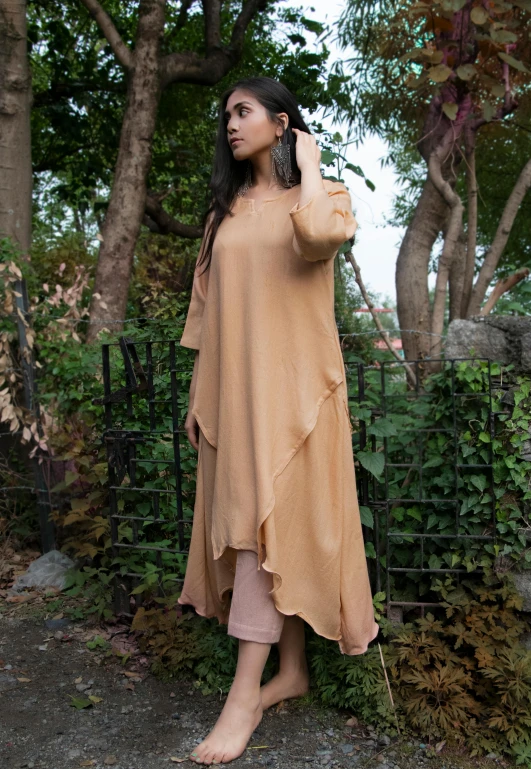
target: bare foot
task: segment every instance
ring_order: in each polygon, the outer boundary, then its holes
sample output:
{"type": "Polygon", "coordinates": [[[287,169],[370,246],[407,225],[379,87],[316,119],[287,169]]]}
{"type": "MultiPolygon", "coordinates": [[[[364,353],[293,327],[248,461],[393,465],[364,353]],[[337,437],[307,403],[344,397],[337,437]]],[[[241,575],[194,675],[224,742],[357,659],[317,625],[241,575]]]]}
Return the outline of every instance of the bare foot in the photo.
{"type": "Polygon", "coordinates": [[[190,760],[200,764],[226,763],[239,757],[244,751],[253,732],[261,721],[263,713],[259,692],[253,695],[248,692],[240,693],[231,688],[225,704],[216,724],[204,741],[199,744],[189,756],[190,760]]]}
{"type": "Polygon", "coordinates": [[[309,676],[307,666],[293,671],[285,672],[280,672],[264,685],[261,689],[262,706],[264,710],[285,699],[299,697],[305,695],[309,690],[309,676]]]}

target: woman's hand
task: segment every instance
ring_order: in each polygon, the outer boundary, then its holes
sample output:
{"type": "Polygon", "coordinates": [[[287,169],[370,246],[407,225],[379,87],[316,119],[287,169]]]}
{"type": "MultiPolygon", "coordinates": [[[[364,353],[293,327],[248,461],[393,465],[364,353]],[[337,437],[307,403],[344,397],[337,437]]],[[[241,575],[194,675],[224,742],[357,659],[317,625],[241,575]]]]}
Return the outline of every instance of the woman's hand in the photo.
{"type": "Polygon", "coordinates": [[[314,195],[325,189],[320,168],[321,151],[317,145],[316,140],[314,136],[298,129],[292,128],[296,135],[296,161],[301,173],[301,187],[298,205],[300,208],[310,201],[314,195]]]}
{"type": "Polygon", "coordinates": [[[296,136],[296,142],[295,144],[297,165],[302,172],[305,168],[317,167],[315,168],[320,169],[321,152],[316,142],[314,135],[308,133],[292,127],[292,130],[296,136]]]}
{"type": "Polygon", "coordinates": [[[193,414],[189,409],[184,426],[187,434],[188,439],[190,443],[197,452],[199,449],[199,445],[198,441],[199,435],[199,426],[196,418],[193,414]]]}

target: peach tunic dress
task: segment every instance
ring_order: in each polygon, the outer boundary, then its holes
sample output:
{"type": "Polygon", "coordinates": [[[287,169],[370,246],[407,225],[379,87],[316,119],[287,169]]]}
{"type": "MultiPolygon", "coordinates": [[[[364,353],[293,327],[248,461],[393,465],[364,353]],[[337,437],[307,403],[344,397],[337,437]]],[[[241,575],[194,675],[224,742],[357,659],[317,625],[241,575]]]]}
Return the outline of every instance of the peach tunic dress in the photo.
{"type": "Polygon", "coordinates": [[[273,573],[273,599],[278,610],[286,615],[299,615],[320,635],[339,642],[340,652],[352,655],[363,654],[380,629],[375,621],[358,505],[345,372],[334,312],[334,258],[340,246],[353,235],[358,225],[352,213],[350,194],[342,183],[324,180],[325,189],[316,193],[305,205],[299,207],[300,185],[274,195],[258,206],[253,200],[238,197],[217,231],[210,267],[196,266],[191,300],[180,345],[200,351],[192,412],[200,427],[195,506],[189,556],[180,603],[193,605],[199,614],[227,624],[238,548],[256,551],[259,567],[273,573]]]}

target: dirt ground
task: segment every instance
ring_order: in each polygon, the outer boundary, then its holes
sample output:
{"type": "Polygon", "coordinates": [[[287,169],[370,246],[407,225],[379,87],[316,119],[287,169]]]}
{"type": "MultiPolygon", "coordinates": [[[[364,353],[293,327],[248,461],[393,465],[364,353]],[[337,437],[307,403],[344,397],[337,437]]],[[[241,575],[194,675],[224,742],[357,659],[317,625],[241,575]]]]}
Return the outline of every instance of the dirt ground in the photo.
{"type": "MultiPolygon", "coordinates": [[[[149,660],[139,652],[126,625],[91,619],[76,609],[75,601],[49,592],[33,591],[15,601],[0,594],[0,768],[5,769],[74,769],[85,767],[96,769],[160,769],[181,763],[192,766],[186,755],[207,735],[222,707],[224,696],[200,694],[192,680],[164,682],[149,673],[149,660]]],[[[496,756],[475,760],[449,752],[443,745],[438,754],[433,748],[405,738],[397,739],[351,720],[356,715],[308,705],[309,698],[281,703],[267,711],[243,755],[231,763],[235,767],[271,767],[275,769],[310,769],[323,766],[344,769],[416,769],[427,766],[436,769],[471,769],[512,765],[496,756]]]]}

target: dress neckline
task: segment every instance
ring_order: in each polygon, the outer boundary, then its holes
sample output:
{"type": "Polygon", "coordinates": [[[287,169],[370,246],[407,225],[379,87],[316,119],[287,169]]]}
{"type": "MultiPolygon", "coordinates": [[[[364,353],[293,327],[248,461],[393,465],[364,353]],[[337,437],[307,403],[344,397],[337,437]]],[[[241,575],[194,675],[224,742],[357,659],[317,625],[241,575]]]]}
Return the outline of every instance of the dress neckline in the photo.
{"type": "Polygon", "coordinates": [[[293,187],[289,188],[284,192],[280,192],[277,196],[265,198],[260,201],[261,205],[259,209],[256,208],[256,202],[254,198],[247,198],[238,196],[238,200],[245,202],[250,204],[253,212],[258,213],[261,211],[265,203],[272,202],[281,198],[287,195],[294,189],[301,186],[299,185],[294,185],[293,187]]]}

